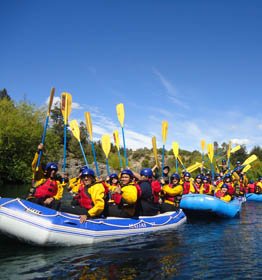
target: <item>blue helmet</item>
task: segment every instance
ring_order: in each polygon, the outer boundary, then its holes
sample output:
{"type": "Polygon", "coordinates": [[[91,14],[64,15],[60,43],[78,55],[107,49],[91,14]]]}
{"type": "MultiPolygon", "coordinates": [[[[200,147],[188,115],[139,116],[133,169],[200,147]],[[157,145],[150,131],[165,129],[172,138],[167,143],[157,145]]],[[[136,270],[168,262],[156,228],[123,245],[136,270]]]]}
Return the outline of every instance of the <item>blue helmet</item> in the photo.
{"type": "Polygon", "coordinates": [[[88,169],[88,166],[85,165],[80,168],[79,172],[82,173],[83,170],[88,169]]]}
{"type": "Polygon", "coordinates": [[[226,164],[226,160],[224,159],[222,159],[222,164],[226,164]]]}
{"type": "Polygon", "coordinates": [[[117,174],[116,173],[112,173],[113,174],[110,174],[109,178],[111,179],[109,180],[115,179],[119,179],[117,174]]]}
{"type": "Polygon", "coordinates": [[[202,175],[200,174],[198,174],[195,179],[202,179],[202,175]]]}
{"type": "Polygon", "coordinates": [[[224,175],[225,180],[226,178],[230,178],[231,180],[231,174],[228,173],[224,175]]]}
{"type": "Polygon", "coordinates": [[[45,169],[46,171],[51,170],[59,171],[58,170],[58,165],[56,163],[52,162],[48,162],[46,165],[45,169]]]}
{"type": "Polygon", "coordinates": [[[191,177],[191,174],[189,172],[185,172],[184,175],[184,177],[191,177]]]}
{"type": "Polygon", "coordinates": [[[173,173],[170,178],[172,179],[170,180],[177,179],[179,182],[180,178],[179,174],[175,173],[173,173]]]}
{"type": "Polygon", "coordinates": [[[239,160],[235,163],[237,164],[241,164],[241,162],[239,160]]]}
{"type": "Polygon", "coordinates": [[[252,180],[249,180],[249,183],[252,184],[254,183],[254,180],[250,179],[252,180]]]}
{"type": "Polygon", "coordinates": [[[151,169],[149,168],[145,168],[141,170],[140,173],[141,176],[152,177],[153,177],[153,173],[151,169]]]}
{"type": "Polygon", "coordinates": [[[93,170],[89,168],[84,168],[81,173],[81,177],[84,178],[82,177],[90,176],[95,177],[95,174],[93,170]]]}
{"type": "Polygon", "coordinates": [[[221,190],[223,188],[227,188],[228,190],[228,185],[227,184],[223,184],[221,187],[221,190]]]}
{"type": "Polygon", "coordinates": [[[258,181],[262,180],[262,176],[261,175],[258,179],[258,181]]]}
{"type": "Polygon", "coordinates": [[[205,179],[207,182],[208,178],[205,176],[203,176],[202,178],[203,182],[205,179]]]}
{"type": "Polygon", "coordinates": [[[132,171],[128,169],[124,169],[123,171],[122,169],[121,176],[124,174],[125,174],[129,175],[131,179],[135,176],[134,175],[132,171]]]}

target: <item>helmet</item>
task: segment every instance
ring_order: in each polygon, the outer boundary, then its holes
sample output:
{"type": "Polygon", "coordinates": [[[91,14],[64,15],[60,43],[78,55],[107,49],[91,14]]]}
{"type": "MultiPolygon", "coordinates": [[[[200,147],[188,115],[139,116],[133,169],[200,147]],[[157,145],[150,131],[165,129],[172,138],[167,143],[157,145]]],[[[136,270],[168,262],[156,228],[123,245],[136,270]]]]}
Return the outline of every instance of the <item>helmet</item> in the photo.
{"type": "Polygon", "coordinates": [[[252,184],[254,183],[254,180],[250,179],[252,180],[249,180],[249,183],[252,184]]]}
{"type": "Polygon", "coordinates": [[[184,177],[191,177],[191,174],[189,172],[185,172],[184,175],[184,177]]]}
{"type": "Polygon", "coordinates": [[[119,179],[117,174],[116,173],[112,173],[113,174],[110,174],[109,178],[111,179],[109,180],[115,179],[119,179]]]}
{"type": "Polygon", "coordinates": [[[239,160],[235,163],[237,164],[241,164],[241,162],[239,160]]]}
{"type": "Polygon", "coordinates": [[[227,173],[228,174],[225,174],[224,178],[226,179],[227,178],[231,178],[231,174],[227,173]]]}
{"type": "Polygon", "coordinates": [[[79,168],[81,169],[79,171],[81,174],[84,169],[88,169],[88,167],[89,166],[85,165],[79,168]]]}
{"type": "Polygon", "coordinates": [[[258,179],[258,181],[262,180],[262,176],[261,175],[258,179]]]}
{"type": "Polygon", "coordinates": [[[222,164],[226,164],[226,160],[224,159],[222,159],[222,164]]]}
{"type": "Polygon", "coordinates": [[[95,174],[93,170],[89,168],[84,168],[86,169],[83,169],[81,173],[81,177],[90,176],[95,177],[95,174]]]}
{"type": "Polygon", "coordinates": [[[221,190],[223,188],[227,188],[228,190],[228,185],[227,184],[223,184],[221,187],[221,190]]]}
{"type": "Polygon", "coordinates": [[[58,171],[58,167],[56,163],[52,162],[48,162],[50,163],[47,163],[45,168],[46,172],[48,170],[53,170],[58,171]]]}
{"type": "Polygon", "coordinates": [[[179,174],[175,173],[173,173],[170,178],[171,178],[171,180],[175,179],[180,180],[180,178],[179,174]]]}
{"type": "Polygon", "coordinates": [[[203,182],[205,179],[207,182],[208,178],[205,176],[203,176],[202,178],[203,182]]]}
{"type": "Polygon", "coordinates": [[[151,169],[149,168],[145,168],[141,170],[140,173],[141,176],[153,177],[153,173],[151,169]]]}
{"type": "Polygon", "coordinates": [[[195,179],[202,179],[202,175],[200,174],[198,174],[195,179]]]}
{"type": "Polygon", "coordinates": [[[133,179],[134,175],[132,171],[128,169],[124,169],[121,173],[121,177],[123,174],[126,174],[130,176],[131,179],[132,177],[133,179]]]}

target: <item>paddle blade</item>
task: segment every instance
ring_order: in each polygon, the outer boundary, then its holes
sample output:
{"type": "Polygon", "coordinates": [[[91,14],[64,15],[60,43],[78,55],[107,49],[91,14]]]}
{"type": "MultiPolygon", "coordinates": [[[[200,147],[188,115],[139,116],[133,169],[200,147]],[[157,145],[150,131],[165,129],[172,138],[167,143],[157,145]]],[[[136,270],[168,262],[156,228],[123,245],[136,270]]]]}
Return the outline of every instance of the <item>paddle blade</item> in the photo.
{"type": "Polygon", "coordinates": [[[186,171],[190,173],[201,167],[202,167],[202,163],[200,163],[196,162],[196,163],[192,165],[185,170],[188,170],[186,171]]]}
{"type": "Polygon", "coordinates": [[[182,156],[178,155],[178,160],[183,167],[183,162],[181,157],[182,156]]]}
{"type": "Polygon", "coordinates": [[[231,158],[230,157],[231,149],[231,141],[229,141],[227,152],[227,159],[231,158]]]}
{"type": "Polygon", "coordinates": [[[156,138],[154,135],[152,138],[152,142],[153,152],[156,164],[158,167],[160,166],[158,158],[157,149],[156,138]]]}
{"type": "Polygon", "coordinates": [[[121,126],[122,128],[124,125],[124,116],[125,118],[124,106],[121,102],[120,104],[117,104],[116,108],[117,116],[121,126]]]}
{"type": "Polygon", "coordinates": [[[250,164],[246,165],[243,169],[242,172],[245,173],[251,168],[251,165],[250,164]]]}
{"type": "Polygon", "coordinates": [[[92,129],[92,123],[91,116],[90,112],[86,112],[84,113],[86,122],[86,126],[89,136],[91,142],[93,141],[93,137],[92,132],[93,134],[92,129]]]}
{"type": "Polygon", "coordinates": [[[167,136],[168,128],[168,122],[166,121],[162,121],[162,140],[164,145],[165,145],[167,136]]]}
{"type": "Polygon", "coordinates": [[[172,145],[172,147],[175,158],[178,158],[179,150],[179,144],[177,142],[173,142],[172,145]]]}
{"type": "Polygon", "coordinates": [[[231,149],[231,153],[235,153],[237,151],[241,149],[241,147],[242,146],[238,145],[237,146],[231,149]]]}
{"type": "Polygon", "coordinates": [[[55,92],[55,88],[52,88],[50,94],[48,107],[47,116],[50,116],[50,113],[52,105],[55,92]]]}
{"type": "Polygon", "coordinates": [[[118,130],[115,130],[113,133],[114,142],[118,150],[120,149],[119,134],[118,130]]]}
{"type": "Polygon", "coordinates": [[[208,156],[210,160],[211,164],[212,163],[214,154],[214,151],[213,144],[209,143],[211,144],[208,144],[207,148],[208,152],[208,156]]]}
{"type": "Polygon", "coordinates": [[[78,124],[76,120],[73,120],[69,123],[70,129],[72,132],[72,133],[74,136],[78,141],[79,143],[80,141],[80,130],[78,124]]]}
{"type": "Polygon", "coordinates": [[[64,120],[64,124],[66,124],[68,123],[68,119],[71,112],[72,106],[72,98],[71,94],[64,92],[61,95],[61,109],[64,120]]]}
{"type": "Polygon", "coordinates": [[[256,155],[252,155],[246,159],[243,163],[242,165],[247,165],[253,162],[257,159],[257,156],[256,155]]]}
{"type": "Polygon", "coordinates": [[[204,153],[206,145],[206,143],[204,139],[202,139],[201,142],[201,148],[203,153],[204,153]]]}
{"type": "Polygon", "coordinates": [[[104,134],[101,139],[102,144],[102,148],[106,156],[107,159],[111,148],[110,135],[106,134],[104,134]]]}

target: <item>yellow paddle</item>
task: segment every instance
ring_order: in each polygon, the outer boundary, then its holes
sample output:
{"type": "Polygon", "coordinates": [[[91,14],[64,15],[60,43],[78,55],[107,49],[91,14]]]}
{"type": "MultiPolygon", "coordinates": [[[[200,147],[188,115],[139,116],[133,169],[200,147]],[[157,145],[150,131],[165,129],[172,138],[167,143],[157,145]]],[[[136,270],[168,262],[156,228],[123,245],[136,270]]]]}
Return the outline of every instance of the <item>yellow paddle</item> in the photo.
{"type": "Polygon", "coordinates": [[[86,166],[89,168],[89,166],[86,158],[85,153],[82,146],[80,138],[80,130],[78,124],[76,120],[72,120],[69,124],[71,131],[73,135],[77,140],[79,143],[81,149],[82,155],[83,155],[86,166]]]}
{"type": "MultiPolygon", "coordinates": [[[[46,117],[44,128],[44,131],[42,137],[41,143],[44,145],[46,134],[47,129],[50,115],[52,105],[55,92],[55,88],[52,88],[50,93],[49,100],[48,108],[47,112],[46,117]]],[[[42,154],[42,150],[40,150],[39,153],[36,167],[36,171],[38,171],[41,159],[42,154]]]]}
{"type": "Polygon", "coordinates": [[[177,142],[173,142],[172,145],[173,152],[176,160],[176,172],[178,172],[178,162],[179,148],[179,144],[177,142]]]}
{"type": "Polygon", "coordinates": [[[158,158],[157,149],[156,138],[154,135],[152,138],[152,139],[153,155],[154,153],[155,162],[158,167],[160,166],[158,158]]]}
{"type": "Polygon", "coordinates": [[[247,165],[255,161],[256,159],[257,161],[257,156],[254,154],[250,156],[242,163],[242,167],[243,165],[247,165]]]}
{"type": "Polygon", "coordinates": [[[110,174],[110,173],[108,161],[108,156],[110,152],[111,147],[110,136],[111,135],[105,134],[104,134],[101,139],[102,147],[103,151],[104,151],[106,158],[106,162],[107,172],[109,176],[110,174]]]}
{"type": "Polygon", "coordinates": [[[231,154],[236,152],[237,151],[241,149],[241,147],[242,146],[239,145],[235,146],[235,147],[231,149],[231,154]]]}
{"type": "Polygon", "coordinates": [[[163,170],[164,168],[164,162],[165,146],[167,137],[168,127],[168,122],[166,121],[162,121],[162,140],[163,144],[162,155],[162,176],[164,176],[163,170]]]}
{"type": "Polygon", "coordinates": [[[125,116],[124,105],[122,103],[118,103],[120,104],[117,104],[116,109],[118,119],[120,123],[122,129],[122,133],[124,149],[124,155],[126,163],[126,166],[128,166],[128,159],[127,154],[125,141],[124,128],[124,120],[125,116]]]}
{"type": "Polygon", "coordinates": [[[92,152],[95,164],[97,176],[100,177],[100,172],[98,166],[98,164],[96,158],[96,153],[94,144],[93,139],[93,138],[92,121],[90,112],[86,112],[84,113],[86,122],[86,126],[89,136],[89,137],[91,144],[92,152]]]}
{"type": "Polygon", "coordinates": [[[186,167],[187,172],[191,172],[190,173],[201,167],[202,167],[202,163],[196,162],[196,163],[192,165],[187,168],[186,167]]]}
{"type": "Polygon", "coordinates": [[[120,152],[120,145],[119,138],[119,134],[118,130],[116,130],[113,132],[113,136],[114,142],[117,148],[120,165],[121,170],[123,166],[122,161],[121,155],[120,152]]]}
{"type": "Polygon", "coordinates": [[[67,139],[67,135],[66,137],[69,116],[71,112],[72,106],[72,98],[71,94],[64,92],[61,95],[61,109],[64,121],[64,159],[63,168],[63,172],[65,172],[66,164],[66,149],[67,143],[66,145],[67,139]]]}
{"type": "Polygon", "coordinates": [[[212,180],[214,180],[214,169],[213,162],[214,152],[214,148],[213,144],[209,143],[207,146],[208,156],[211,164],[211,168],[212,180]]]}
{"type": "Polygon", "coordinates": [[[251,168],[251,165],[250,164],[246,165],[243,169],[242,172],[245,173],[251,168]]]}

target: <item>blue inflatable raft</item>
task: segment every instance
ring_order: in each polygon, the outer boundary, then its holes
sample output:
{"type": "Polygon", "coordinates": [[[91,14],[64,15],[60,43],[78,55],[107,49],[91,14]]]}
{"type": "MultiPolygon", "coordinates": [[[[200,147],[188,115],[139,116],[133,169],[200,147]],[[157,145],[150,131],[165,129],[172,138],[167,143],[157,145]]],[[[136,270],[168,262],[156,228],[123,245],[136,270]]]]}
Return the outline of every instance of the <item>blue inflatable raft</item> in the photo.
{"type": "Polygon", "coordinates": [[[249,201],[255,201],[262,202],[262,194],[249,193],[247,194],[246,195],[246,200],[249,201]]]}
{"type": "Polygon", "coordinates": [[[183,195],[180,204],[180,206],[188,217],[195,218],[193,217],[210,218],[216,217],[223,218],[233,218],[239,216],[241,210],[241,206],[242,202],[240,202],[237,198],[229,202],[225,202],[213,196],[202,194],[189,194],[187,195],[183,195]]]}
{"type": "Polygon", "coordinates": [[[90,219],[81,224],[79,220],[79,216],[62,212],[59,212],[19,198],[0,198],[0,231],[5,234],[25,242],[37,245],[46,246],[54,245],[61,246],[68,246],[84,244],[88,244],[96,242],[121,238],[125,238],[130,236],[163,230],[172,229],[177,227],[186,221],[186,217],[181,209],[175,212],[169,212],[155,216],[143,216],[136,218],[122,218],[110,217],[103,219],[90,219]]]}

